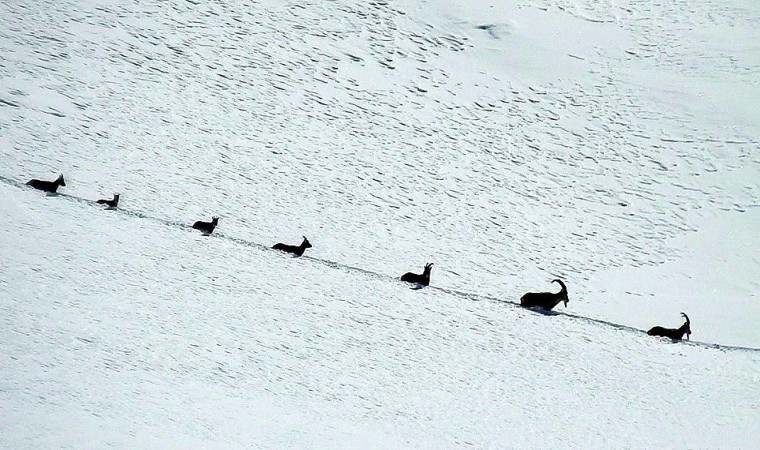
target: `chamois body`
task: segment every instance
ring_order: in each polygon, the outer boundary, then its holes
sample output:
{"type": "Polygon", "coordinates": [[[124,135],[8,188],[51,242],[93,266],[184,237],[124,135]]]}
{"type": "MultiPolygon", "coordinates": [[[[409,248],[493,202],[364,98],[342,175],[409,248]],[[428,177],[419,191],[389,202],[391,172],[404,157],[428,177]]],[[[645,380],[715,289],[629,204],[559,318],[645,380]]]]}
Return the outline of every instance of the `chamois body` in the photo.
{"type": "Polygon", "coordinates": [[[423,274],[419,274],[408,272],[401,276],[401,281],[416,283],[423,286],[428,286],[430,282],[430,275],[433,264],[429,263],[424,266],[423,274]]]}
{"type": "Polygon", "coordinates": [[[298,257],[302,256],[306,249],[312,247],[312,245],[304,235],[303,240],[301,244],[297,246],[280,243],[275,244],[272,248],[278,250],[294,254],[297,258],[298,257]]]}
{"type": "Polygon", "coordinates": [[[64,178],[61,173],[58,178],[54,181],[47,181],[36,179],[32,179],[25,184],[36,189],[44,191],[53,193],[57,192],[58,186],[66,186],[64,178]]]}
{"type": "Polygon", "coordinates": [[[112,200],[105,199],[101,199],[96,202],[98,204],[102,204],[106,205],[111,208],[116,208],[118,205],[120,194],[114,194],[114,196],[112,200]]]}
{"type": "Polygon", "coordinates": [[[656,336],[667,337],[673,340],[681,340],[685,334],[688,341],[691,333],[690,326],[690,321],[687,315],[682,312],[681,314],[685,319],[686,322],[680,327],[676,329],[669,328],[665,328],[660,326],[656,326],[650,329],[647,334],[651,336],[656,336]]]}
{"type": "Polygon", "coordinates": [[[561,291],[557,293],[546,292],[532,293],[527,293],[522,296],[520,300],[521,306],[528,308],[535,307],[539,307],[548,311],[552,310],[556,306],[561,302],[564,302],[565,307],[567,307],[568,299],[568,293],[565,285],[559,278],[552,281],[557,282],[561,287],[561,291]]]}
{"type": "Polygon", "coordinates": [[[214,216],[211,222],[197,221],[192,225],[192,228],[202,231],[205,234],[211,234],[214,230],[218,223],[218,217],[214,216]]]}

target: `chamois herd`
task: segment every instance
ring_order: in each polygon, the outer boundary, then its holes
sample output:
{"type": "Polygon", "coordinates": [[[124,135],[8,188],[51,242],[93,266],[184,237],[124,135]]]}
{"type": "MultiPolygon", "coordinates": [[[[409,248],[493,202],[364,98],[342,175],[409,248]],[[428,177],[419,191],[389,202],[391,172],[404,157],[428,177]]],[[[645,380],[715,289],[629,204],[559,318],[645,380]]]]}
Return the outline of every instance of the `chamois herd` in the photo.
{"type": "MultiPolygon", "coordinates": [[[[558,283],[561,288],[559,292],[530,292],[523,295],[520,299],[521,307],[550,311],[561,302],[566,308],[569,300],[567,288],[564,282],[558,278],[551,281],[558,283]]],[[[681,313],[685,320],[684,324],[675,329],[656,326],[647,331],[647,335],[654,336],[666,337],[674,340],[682,340],[685,334],[688,341],[691,331],[689,318],[685,313],[681,313]]],[[[424,267],[422,274],[407,272],[400,277],[401,281],[415,284],[418,289],[429,285],[433,263],[427,263],[424,267]]],[[[55,181],[48,181],[33,179],[25,184],[36,189],[51,193],[56,193],[58,188],[67,185],[62,174],[55,181]]],[[[307,248],[311,249],[312,245],[304,235],[300,245],[290,245],[282,243],[276,244],[271,248],[293,254],[295,258],[302,256],[307,248]]],[[[197,221],[191,227],[209,236],[218,225],[219,217],[213,216],[211,222],[197,221]]],[[[118,207],[120,194],[116,193],[112,199],[100,199],[95,203],[106,205],[110,210],[118,207]]]]}

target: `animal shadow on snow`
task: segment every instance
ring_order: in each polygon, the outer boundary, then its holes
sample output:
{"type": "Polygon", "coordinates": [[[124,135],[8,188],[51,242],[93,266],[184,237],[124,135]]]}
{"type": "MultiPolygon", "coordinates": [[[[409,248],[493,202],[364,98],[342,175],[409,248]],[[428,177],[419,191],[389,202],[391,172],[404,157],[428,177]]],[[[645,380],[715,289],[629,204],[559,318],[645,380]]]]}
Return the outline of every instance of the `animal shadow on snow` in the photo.
{"type": "MultiPolygon", "coordinates": [[[[687,340],[677,339],[673,339],[668,337],[656,336],[657,340],[665,344],[674,344],[672,345],[681,344],[687,344],[691,341],[687,340]]],[[[643,333],[646,334],[646,332],[643,333]]]]}
{"type": "Polygon", "coordinates": [[[560,315],[560,313],[555,311],[543,309],[543,308],[536,306],[534,307],[526,308],[522,308],[528,311],[534,312],[534,313],[546,316],[555,316],[560,315]]]}
{"type": "Polygon", "coordinates": [[[116,206],[108,206],[102,207],[102,205],[95,202],[94,205],[98,207],[101,207],[102,210],[109,211],[113,211],[118,209],[118,207],[116,206]]]}

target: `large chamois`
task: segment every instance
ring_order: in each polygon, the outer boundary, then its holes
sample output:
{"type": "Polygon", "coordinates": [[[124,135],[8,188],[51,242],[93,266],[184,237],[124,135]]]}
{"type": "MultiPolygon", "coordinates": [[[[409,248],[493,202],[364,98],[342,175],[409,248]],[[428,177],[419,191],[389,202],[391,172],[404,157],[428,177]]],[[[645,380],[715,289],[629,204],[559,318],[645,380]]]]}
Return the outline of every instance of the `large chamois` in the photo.
{"type": "Polygon", "coordinates": [[[522,296],[520,300],[521,306],[528,308],[535,307],[539,307],[545,310],[550,311],[561,302],[564,302],[564,306],[567,307],[568,299],[568,293],[565,284],[560,279],[555,279],[552,281],[558,283],[561,287],[561,291],[557,293],[545,292],[531,293],[527,293],[522,296]]]}
{"type": "Polygon", "coordinates": [[[680,327],[676,329],[669,328],[665,328],[660,326],[656,326],[650,329],[647,334],[651,336],[658,336],[667,337],[673,340],[681,340],[685,334],[688,341],[691,333],[690,326],[690,321],[687,315],[682,312],[681,314],[685,319],[685,323],[680,327]]]}

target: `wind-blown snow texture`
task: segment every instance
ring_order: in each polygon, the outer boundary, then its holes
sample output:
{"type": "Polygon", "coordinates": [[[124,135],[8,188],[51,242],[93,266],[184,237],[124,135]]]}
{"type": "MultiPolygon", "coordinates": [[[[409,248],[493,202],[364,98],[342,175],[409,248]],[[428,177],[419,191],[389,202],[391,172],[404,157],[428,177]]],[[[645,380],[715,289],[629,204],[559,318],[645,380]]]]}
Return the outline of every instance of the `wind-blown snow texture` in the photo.
{"type": "Polygon", "coordinates": [[[123,2],[110,1],[52,2],[19,0],[0,4],[0,440],[0,447],[242,446],[311,448],[580,447],[746,447],[760,438],[760,370],[759,286],[760,149],[760,4],[746,0],[690,2],[548,0],[508,2],[401,1],[123,2]],[[513,306],[523,292],[549,289],[556,276],[567,280],[571,300],[566,314],[546,316],[513,306]],[[673,343],[643,334],[650,325],[680,326],[682,310],[691,316],[694,343],[673,343]],[[61,171],[68,182],[59,195],[50,197],[22,185],[28,178],[54,178],[61,171]],[[434,262],[431,287],[416,291],[394,279],[406,271],[420,272],[425,262],[434,262]],[[298,244],[305,233],[314,246],[297,260],[267,248],[278,241],[298,244]],[[188,226],[221,215],[216,234],[205,238],[188,226]],[[121,210],[104,210],[89,201],[109,196],[121,192],[121,210]]]}

